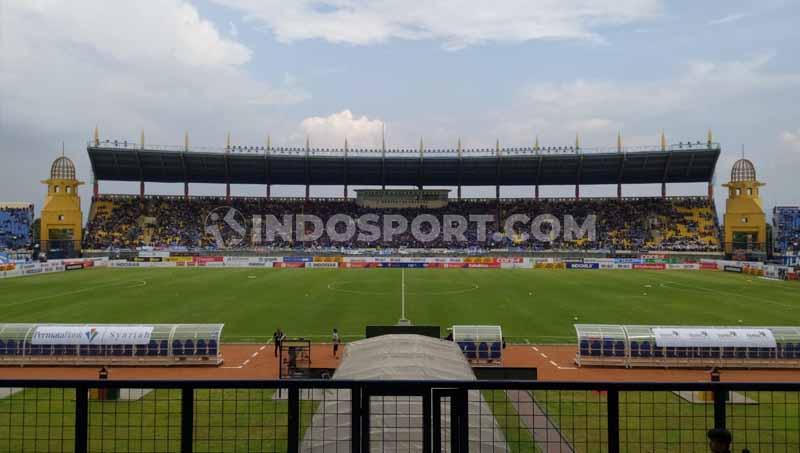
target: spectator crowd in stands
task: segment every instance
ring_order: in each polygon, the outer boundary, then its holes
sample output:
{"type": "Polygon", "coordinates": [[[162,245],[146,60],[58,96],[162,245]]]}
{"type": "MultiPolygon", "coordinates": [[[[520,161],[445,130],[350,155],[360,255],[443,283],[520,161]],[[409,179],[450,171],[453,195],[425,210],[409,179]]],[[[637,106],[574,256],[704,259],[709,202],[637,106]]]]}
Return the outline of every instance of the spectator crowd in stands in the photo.
{"type": "Polygon", "coordinates": [[[22,249],[31,246],[31,227],[33,223],[33,209],[31,205],[24,206],[0,205],[0,250],[5,249],[22,249]]]}
{"type": "MultiPolygon", "coordinates": [[[[719,249],[718,224],[712,206],[706,198],[582,199],[550,199],[478,200],[450,201],[446,207],[438,209],[371,209],[358,206],[354,200],[233,198],[228,202],[222,197],[197,197],[151,196],[141,199],[135,196],[108,196],[95,199],[91,218],[87,226],[85,249],[131,249],[143,246],[166,247],[213,248],[218,244],[213,235],[205,231],[206,218],[216,207],[229,206],[239,211],[241,220],[248,222],[255,216],[273,215],[280,220],[286,215],[313,214],[325,221],[335,214],[344,214],[355,219],[365,214],[402,215],[409,221],[420,214],[430,214],[437,217],[441,224],[444,215],[490,215],[497,220],[486,223],[486,241],[479,241],[477,224],[471,222],[465,234],[465,241],[445,242],[442,233],[435,240],[423,243],[414,238],[410,230],[394,236],[390,243],[382,240],[368,242],[358,241],[358,234],[345,243],[334,241],[326,234],[314,241],[295,242],[276,236],[273,242],[251,243],[252,232],[248,231],[236,245],[242,248],[254,246],[277,248],[446,248],[455,249],[483,248],[614,250],[662,250],[707,251],[719,249]],[[513,214],[524,214],[532,218],[541,214],[550,214],[563,221],[565,215],[572,215],[580,226],[588,215],[596,215],[596,236],[593,241],[586,238],[567,240],[561,234],[548,241],[539,241],[518,225],[518,231],[504,231],[504,220],[513,214]]],[[[237,233],[229,228],[223,228],[222,233],[226,240],[237,233]]],[[[337,225],[337,232],[345,231],[346,225],[341,223],[337,225]]],[[[545,223],[542,229],[546,232],[549,225],[545,223]]],[[[376,223],[382,227],[384,222],[380,219],[376,223]]]]}

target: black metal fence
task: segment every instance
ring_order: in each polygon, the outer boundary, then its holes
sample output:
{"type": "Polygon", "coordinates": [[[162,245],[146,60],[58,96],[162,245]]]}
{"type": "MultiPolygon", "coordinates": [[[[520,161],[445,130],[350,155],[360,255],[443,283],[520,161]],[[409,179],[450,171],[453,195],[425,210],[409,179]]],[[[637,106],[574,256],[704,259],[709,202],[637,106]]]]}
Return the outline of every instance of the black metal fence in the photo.
{"type": "Polygon", "coordinates": [[[800,452],[800,383],[636,383],[516,381],[134,381],[0,380],[0,452],[365,452],[370,451],[419,452],[638,452],[709,451],[705,432],[714,427],[730,429],[734,439],[732,451],[800,452]]]}

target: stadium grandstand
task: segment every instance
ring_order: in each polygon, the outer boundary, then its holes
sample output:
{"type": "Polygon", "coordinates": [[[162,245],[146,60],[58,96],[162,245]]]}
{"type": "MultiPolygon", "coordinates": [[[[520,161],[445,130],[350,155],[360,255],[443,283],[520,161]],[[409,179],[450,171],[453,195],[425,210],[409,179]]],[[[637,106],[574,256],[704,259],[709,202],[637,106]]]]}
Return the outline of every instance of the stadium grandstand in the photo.
{"type": "Polygon", "coordinates": [[[775,207],[773,210],[773,231],[775,247],[774,251],[776,255],[797,255],[800,251],[800,207],[775,207]]]}
{"type": "Polygon", "coordinates": [[[0,250],[5,249],[23,249],[30,246],[32,235],[31,230],[34,218],[34,208],[32,204],[28,203],[0,203],[0,250]]]}
{"type": "MultiPolygon", "coordinates": [[[[419,149],[331,149],[293,148],[228,145],[220,149],[181,147],[162,147],[124,141],[100,140],[97,133],[87,148],[94,176],[94,192],[84,245],[88,249],[128,249],[142,246],[204,248],[213,247],[213,238],[204,229],[203,221],[212,210],[223,205],[235,207],[247,220],[253,215],[313,214],[325,220],[338,213],[357,217],[371,210],[360,194],[352,199],[348,186],[380,186],[381,191],[356,191],[391,194],[387,186],[411,187],[443,203],[421,203],[398,194],[394,202],[381,198],[380,215],[398,214],[409,218],[422,213],[434,215],[441,222],[447,214],[495,214],[495,220],[487,224],[486,249],[515,248],[523,249],[716,251],[720,249],[719,224],[713,200],[711,183],[721,148],[709,138],[706,142],[668,144],[663,136],[661,146],[624,148],[619,140],[617,148],[546,147],[500,148],[499,141],[493,149],[426,149],[421,142],[419,149]],[[558,218],[567,212],[581,222],[590,214],[597,215],[597,236],[593,239],[543,241],[505,229],[502,220],[516,214],[551,214],[558,218]],[[99,194],[99,181],[135,181],[140,183],[140,196],[99,194]],[[667,183],[708,183],[708,194],[696,197],[668,197],[667,183]],[[661,197],[643,198],[622,197],[624,184],[661,184],[661,197]],[[185,196],[144,195],[147,182],[183,183],[185,196]],[[580,189],[585,184],[617,185],[617,198],[581,198],[580,189]],[[190,196],[189,183],[224,183],[226,196],[210,197],[190,196]],[[540,186],[574,185],[575,197],[548,199],[539,198],[540,186]],[[265,197],[230,197],[231,184],[263,184],[265,197]],[[270,196],[273,184],[305,186],[305,198],[277,198],[270,196]],[[462,199],[463,186],[496,186],[496,197],[487,199],[462,199]],[[342,185],[343,198],[310,198],[311,185],[342,185]],[[500,199],[500,186],[531,186],[531,198],[500,199]],[[428,186],[455,186],[455,197],[424,189],[428,186]]],[[[421,244],[410,234],[398,236],[390,243],[360,243],[357,239],[335,246],[348,248],[387,247],[467,249],[477,247],[475,224],[471,225],[462,242],[444,245],[439,239],[421,244]]],[[[324,248],[334,246],[326,235],[318,239],[296,243],[278,238],[268,246],[278,248],[324,248]]],[[[240,247],[253,246],[244,238],[240,247]]]]}

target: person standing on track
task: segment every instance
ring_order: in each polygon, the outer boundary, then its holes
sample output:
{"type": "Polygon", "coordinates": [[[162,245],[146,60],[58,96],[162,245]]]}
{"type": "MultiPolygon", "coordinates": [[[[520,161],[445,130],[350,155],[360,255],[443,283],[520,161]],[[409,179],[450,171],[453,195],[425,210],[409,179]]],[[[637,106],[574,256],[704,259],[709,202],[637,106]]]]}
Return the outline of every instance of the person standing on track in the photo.
{"type": "Polygon", "coordinates": [[[336,328],[334,328],[333,330],[332,337],[333,351],[333,355],[336,359],[338,352],[338,350],[340,342],[340,337],[336,328]]]}
{"type": "Polygon", "coordinates": [[[285,334],[283,333],[281,328],[279,328],[273,333],[274,351],[274,356],[277,357],[282,343],[285,337],[285,334]]]}

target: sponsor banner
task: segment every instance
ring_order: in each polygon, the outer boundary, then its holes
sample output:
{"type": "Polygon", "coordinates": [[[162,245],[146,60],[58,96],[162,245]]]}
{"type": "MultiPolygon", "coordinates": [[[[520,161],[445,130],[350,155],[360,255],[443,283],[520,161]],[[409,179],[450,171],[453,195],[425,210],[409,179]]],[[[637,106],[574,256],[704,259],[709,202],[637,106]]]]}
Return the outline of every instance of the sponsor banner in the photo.
{"type": "Polygon", "coordinates": [[[565,269],[565,263],[561,262],[539,262],[534,265],[535,270],[536,269],[565,269]]]}
{"type": "Polygon", "coordinates": [[[680,263],[672,264],[674,263],[670,263],[668,264],[667,265],[667,269],[674,270],[698,270],[700,269],[700,265],[696,263],[680,263]]]}
{"type": "Polygon", "coordinates": [[[728,265],[724,265],[723,270],[726,272],[741,273],[743,272],[743,268],[738,266],[728,265]]]}
{"type": "Polygon", "coordinates": [[[258,262],[267,263],[271,263],[280,262],[282,261],[282,257],[258,257],[258,262]]]}
{"type": "Polygon", "coordinates": [[[301,256],[284,256],[283,258],[283,262],[286,263],[300,263],[311,262],[313,261],[313,257],[301,256]]]}
{"type": "Polygon", "coordinates": [[[662,263],[634,263],[631,268],[638,270],[662,270],[666,269],[666,264],[662,263]]]}
{"type": "Polygon", "coordinates": [[[617,263],[642,264],[643,260],[639,258],[614,258],[614,262],[617,263]]]}
{"type": "Polygon", "coordinates": [[[615,264],[613,263],[596,263],[599,265],[599,269],[607,270],[611,270],[616,269],[615,264]]]}
{"type": "Polygon", "coordinates": [[[334,261],[330,262],[306,262],[305,265],[306,268],[317,268],[315,269],[324,268],[330,269],[333,268],[338,268],[338,263],[334,261]]]}
{"type": "Polygon", "coordinates": [[[160,262],[164,259],[160,257],[142,257],[138,256],[132,258],[132,261],[137,262],[160,262]]]}
{"type": "Polygon", "coordinates": [[[665,260],[668,258],[667,255],[663,254],[644,254],[639,257],[643,260],[665,260]]]}
{"type": "Polygon", "coordinates": [[[119,345],[148,344],[152,334],[153,326],[40,326],[35,329],[31,337],[31,343],[35,345],[87,345],[91,344],[104,345],[119,345]]]}
{"type": "Polygon", "coordinates": [[[339,256],[314,256],[313,259],[314,262],[331,263],[336,263],[341,262],[343,257],[339,256]]]}
{"type": "Polygon", "coordinates": [[[214,268],[224,267],[226,266],[224,262],[214,261],[209,262],[205,263],[205,267],[216,267],[214,268]]]}
{"type": "Polygon", "coordinates": [[[787,280],[795,281],[800,280],[800,274],[799,274],[796,272],[787,272],[787,280]]]}
{"type": "Polygon", "coordinates": [[[566,268],[569,269],[599,269],[600,264],[598,263],[584,263],[572,262],[568,262],[564,264],[566,264],[566,268]]]}
{"type": "Polygon", "coordinates": [[[223,258],[223,262],[227,264],[243,264],[245,265],[254,259],[255,258],[244,256],[226,256],[224,257],[223,258]]]}
{"type": "Polygon", "coordinates": [[[446,264],[446,263],[426,262],[424,264],[425,269],[426,268],[439,268],[437,269],[445,268],[446,264]]]}
{"type": "Polygon", "coordinates": [[[8,263],[10,264],[4,264],[0,265],[0,271],[11,271],[15,269],[16,269],[16,264],[12,263],[8,263]]]}
{"type": "Polygon", "coordinates": [[[491,257],[466,257],[462,262],[473,264],[498,264],[498,259],[491,257]]]}
{"type": "Polygon", "coordinates": [[[445,264],[445,268],[467,268],[468,264],[467,263],[459,262],[451,262],[445,264]]]}
{"type": "Polygon", "coordinates": [[[584,258],[583,261],[585,263],[597,263],[601,264],[605,263],[607,264],[616,262],[615,261],[615,259],[611,258],[584,258]]]}
{"type": "Polygon", "coordinates": [[[112,267],[116,268],[127,267],[138,267],[142,263],[124,261],[122,260],[114,260],[110,262],[111,266],[112,267]]]}
{"type": "Polygon", "coordinates": [[[170,257],[170,251],[153,251],[155,250],[145,251],[143,250],[138,253],[138,256],[144,258],[160,258],[164,259],[170,257]]]}
{"type": "Polygon", "coordinates": [[[384,263],[379,263],[379,267],[384,268],[424,268],[425,263],[421,262],[382,262],[384,263]]]}
{"type": "Polygon", "coordinates": [[[525,259],[522,257],[498,257],[500,258],[496,258],[496,262],[497,262],[501,264],[519,264],[524,263],[525,259]]]}
{"type": "Polygon", "coordinates": [[[718,266],[716,262],[712,262],[704,261],[700,263],[700,269],[703,270],[718,270],[718,266]]]}
{"type": "Polygon", "coordinates": [[[772,332],[767,329],[757,329],[735,328],[728,329],[712,328],[652,328],[657,347],[753,347],[776,348],[776,342],[772,332]]]}
{"type": "Polygon", "coordinates": [[[302,262],[275,262],[277,263],[273,263],[273,267],[281,269],[282,268],[304,268],[306,263],[302,262]]]}
{"type": "Polygon", "coordinates": [[[224,258],[221,256],[196,256],[192,258],[195,265],[200,266],[204,266],[210,263],[219,262],[223,262],[224,258]]]}
{"type": "Polygon", "coordinates": [[[65,270],[67,271],[76,270],[80,270],[84,269],[84,265],[81,261],[77,263],[73,263],[65,264],[65,270]]]}
{"type": "Polygon", "coordinates": [[[501,267],[501,263],[466,263],[467,268],[491,268],[496,269],[501,267]]]}
{"type": "Polygon", "coordinates": [[[500,268],[505,269],[531,269],[533,265],[530,263],[522,262],[520,263],[500,263],[500,268]]]}
{"type": "Polygon", "coordinates": [[[193,257],[189,256],[173,256],[166,258],[166,261],[171,262],[182,263],[193,262],[193,257]]]}

